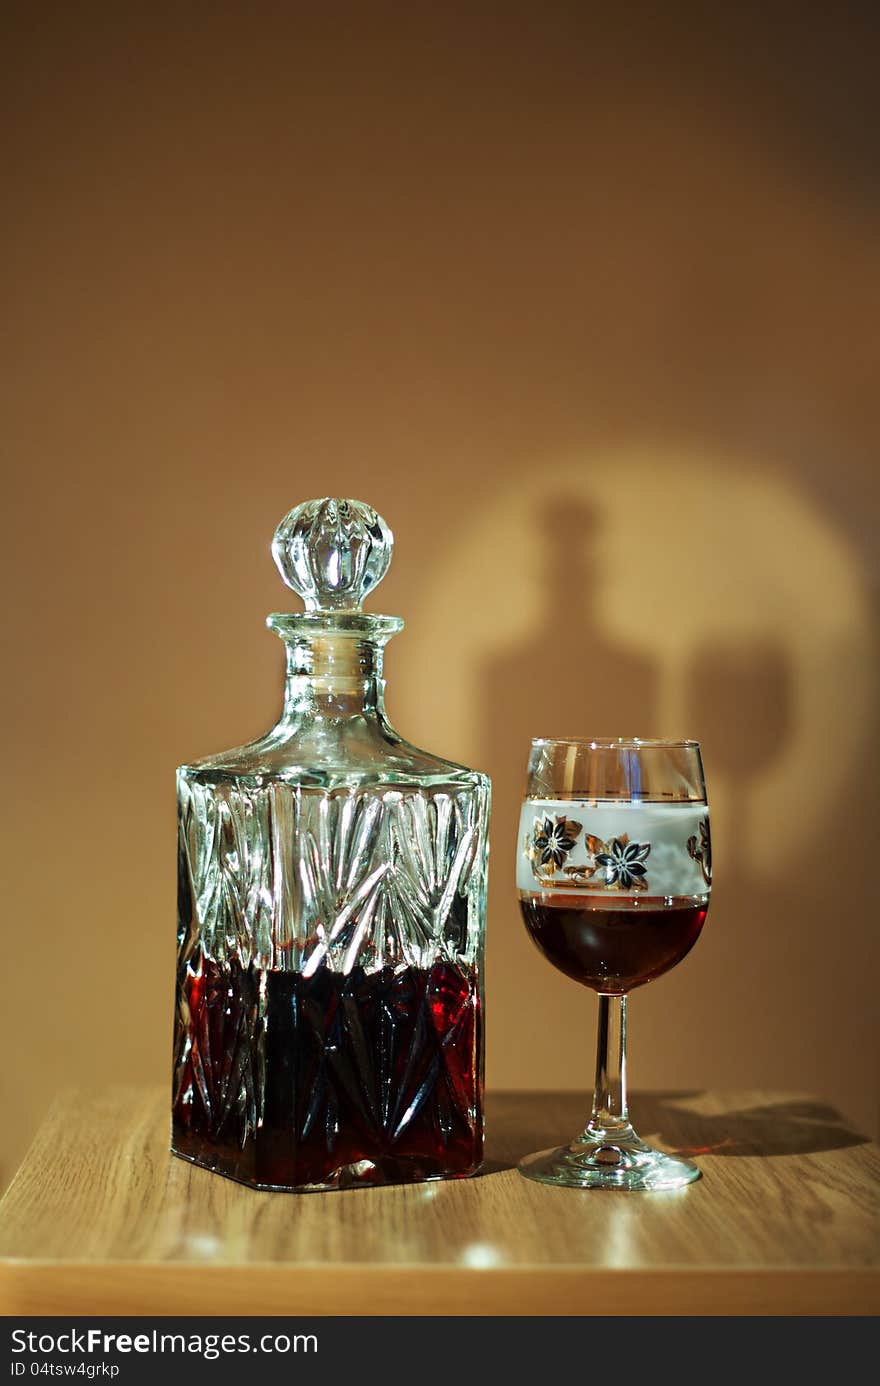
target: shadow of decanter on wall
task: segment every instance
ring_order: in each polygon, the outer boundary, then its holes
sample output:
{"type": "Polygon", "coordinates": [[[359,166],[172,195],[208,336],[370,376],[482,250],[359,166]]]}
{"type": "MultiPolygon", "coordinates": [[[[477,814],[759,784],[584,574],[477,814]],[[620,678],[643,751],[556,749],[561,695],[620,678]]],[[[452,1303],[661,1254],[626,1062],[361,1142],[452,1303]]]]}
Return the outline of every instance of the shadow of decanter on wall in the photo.
{"type": "Polygon", "coordinates": [[[657,736],[656,718],[658,673],[652,661],[611,637],[596,608],[597,578],[596,540],[598,520],[594,508],[577,495],[562,494],[551,498],[533,515],[539,562],[534,567],[540,587],[537,620],[516,644],[489,654],[482,672],[481,764],[493,779],[487,980],[490,1014],[504,1015],[504,1030],[493,1030],[488,1055],[490,1084],[498,1081],[492,1060],[494,1045],[506,1054],[505,1087],[592,1080],[590,997],[580,988],[554,971],[528,941],[515,897],[514,856],[531,739],[538,736],[657,736]],[[561,1048],[578,1044],[578,1064],[557,1062],[561,1048]],[[529,1052],[512,1066],[510,1045],[528,1043],[529,1052]]]}
{"type": "Polygon", "coordinates": [[[542,736],[655,736],[657,673],[650,659],[608,638],[606,621],[599,622],[595,606],[596,577],[594,549],[597,521],[594,509],[580,497],[563,495],[550,499],[534,517],[539,543],[540,612],[535,626],[518,645],[489,658],[484,673],[484,733],[480,742],[486,749],[486,767],[493,779],[493,839],[497,876],[511,871],[531,738],[542,736]]]}

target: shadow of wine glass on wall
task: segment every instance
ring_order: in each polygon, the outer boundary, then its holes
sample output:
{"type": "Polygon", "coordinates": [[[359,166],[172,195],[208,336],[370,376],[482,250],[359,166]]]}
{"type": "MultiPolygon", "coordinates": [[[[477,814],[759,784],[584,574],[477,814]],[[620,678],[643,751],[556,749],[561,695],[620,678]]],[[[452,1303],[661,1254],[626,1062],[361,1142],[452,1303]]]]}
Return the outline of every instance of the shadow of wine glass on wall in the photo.
{"type": "Polygon", "coordinates": [[[486,770],[493,779],[488,954],[488,1081],[501,1089],[588,1086],[592,1077],[593,999],[538,957],[519,919],[511,874],[530,738],[542,735],[694,736],[703,742],[718,865],[706,932],[689,958],[656,985],[638,990],[631,1033],[633,1078],[639,1084],[694,1082],[706,1088],[827,1093],[868,1127],[876,1120],[876,1024],[871,992],[879,937],[869,907],[874,826],[866,807],[875,779],[876,678],[867,587],[848,542],[813,499],[775,469],[708,458],[613,450],[591,458],[551,458],[468,512],[460,529],[453,529],[421,595],[421,615],[409,633],[408,657],[395,672],[394,693],[408,709],[399,724],[427,745],[442,721],[452,757],[486,770]],[[426,681],[451,610],[462,613],[443,650],[454,678],[426,681]]]}
{"type": "Polygon", "coordinates": [[[686,671],[685,698],[688,705],[686,721],[701,742],[708,774],[726,777],[730,802],[728,816],[744,843],[750,839],[749,782],[768,774],[785,751],[793,730],[793,677],[790,658],[776,640],[759,635],[753,638],[712,639],[704,643],[686,671]]]}

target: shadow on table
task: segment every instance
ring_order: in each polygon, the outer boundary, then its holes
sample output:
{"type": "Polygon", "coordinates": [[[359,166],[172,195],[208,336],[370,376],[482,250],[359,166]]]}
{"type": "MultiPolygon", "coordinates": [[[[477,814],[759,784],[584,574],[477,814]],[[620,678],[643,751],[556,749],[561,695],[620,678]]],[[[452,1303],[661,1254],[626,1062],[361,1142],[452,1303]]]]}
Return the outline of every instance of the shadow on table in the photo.
{"type": "MultiPolygon", "coordinates": [[[[633,1093],[630,1104],[634,1126],[644,1139],[686,1156],[779,1156],[829,1151],[867,1143],[868,1138],[851,1127],[831,1106],[812,1099],[798,1098],[764,1103],[716,1115],[700,1113],[700,1091],[678,1092],[633,1093]]],[[[514,1166],[526,1154],[569,1141],[583,1126],[588,1115],[589,1099],[578,1093],[490,1094],[487,1115],[487,1159],[482,1173],[490,1173],[514,1166]]]]}
{"type": "MultiPolygon", "coordinates": [[[[688,1112],[671,1115],[664,1098],[653,1095],[636,1101],[636,1110],[651,1116],[650,1132],[659,1140],[673,1139],[679,1152],[686,1155],[714,1154],[728,1156],[779,1156],[836,1150],[868,1143],[868,1138],[854,1128],[830,1105],[808,1098],[770,1102],[714,1116],[688,1112]]],[[[641,1123],[643,1131],[650,1129],[644,1119],[641,1123]]],[[[673,1103],[682,1099],[673,1096],[673,1103]]]]}

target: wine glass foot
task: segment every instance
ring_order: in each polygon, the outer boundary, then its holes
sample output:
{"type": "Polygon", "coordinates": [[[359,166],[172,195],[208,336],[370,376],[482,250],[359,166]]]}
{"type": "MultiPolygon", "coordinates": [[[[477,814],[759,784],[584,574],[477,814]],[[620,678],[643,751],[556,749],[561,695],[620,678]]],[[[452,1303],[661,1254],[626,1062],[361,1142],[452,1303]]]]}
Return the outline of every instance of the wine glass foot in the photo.
{"type": "Polygon", "coordinates": [[[640,1191],[672,1190],[686,1186],[701,1177],[701,1170],[691,1161],[656,1150],[639,1139],[634,1132],[624,1138],[578,1139],[568,1145],[530,1155],[519,1162],[519,1171],[525,1178],[550,1185],[578,1188],[610,1188],[640,1191]]]}

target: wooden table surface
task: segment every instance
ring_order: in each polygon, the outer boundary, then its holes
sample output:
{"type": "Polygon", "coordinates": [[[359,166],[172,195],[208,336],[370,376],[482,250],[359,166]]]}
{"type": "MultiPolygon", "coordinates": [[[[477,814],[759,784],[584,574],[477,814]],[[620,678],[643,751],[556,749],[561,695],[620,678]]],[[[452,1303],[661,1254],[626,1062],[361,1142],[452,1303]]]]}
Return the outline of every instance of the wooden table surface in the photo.
{"type": "Polygon", "coordinates": [[[497,1094],[489,1097],[487,1171],[471,1180],[301,1195],[254,1192],[168,1155],[168,1094],[163,1090],[115,1090],[98,1099],[69,1094],[56,1103],[0,1206],[0,1309],[6,1314],[115,1314],[860,1314],[880,1312],[880,1151],[825,1105],[810,1097],[765,1093],[636,1095],[631,1106],[640,1135],[697,1157],[705,1177],[685,1190],[652,1194],[555,1189],[526,1182],[512,1166],[523,1153],[563,1141],[582,1125],[585,1100],[575,1095],[497,1094]]]}

